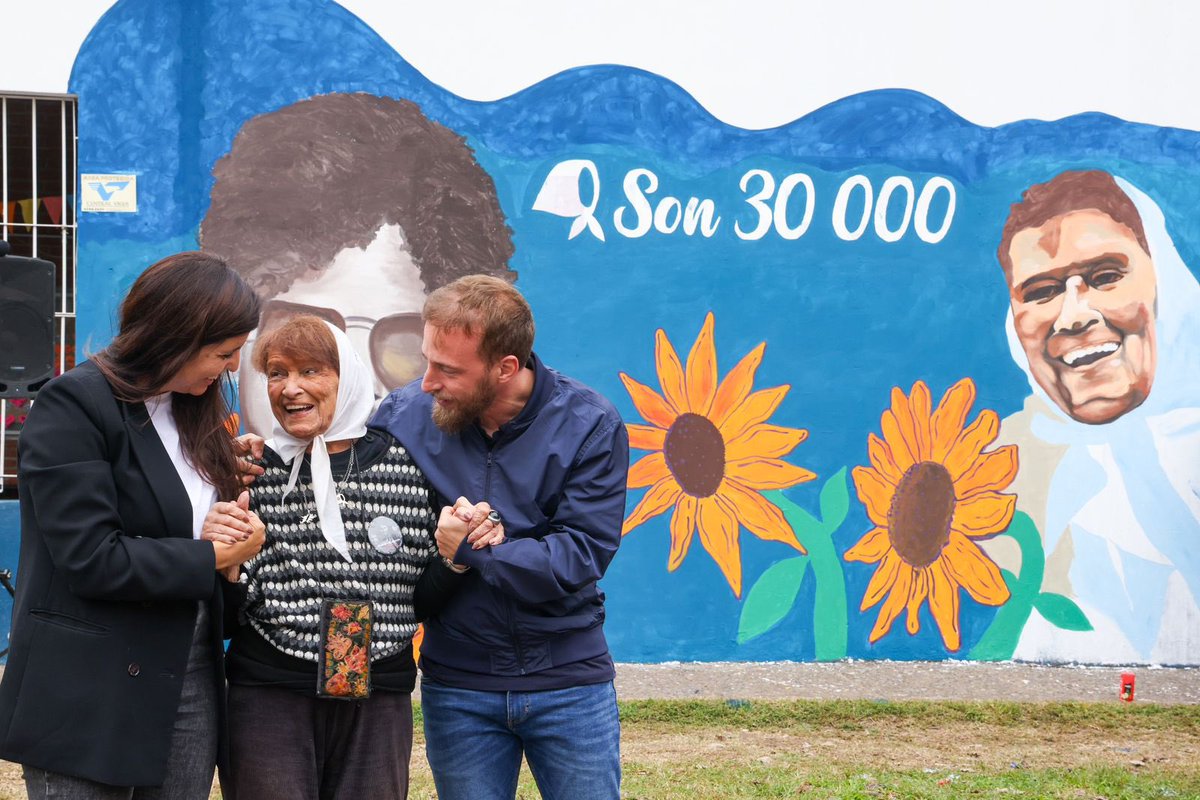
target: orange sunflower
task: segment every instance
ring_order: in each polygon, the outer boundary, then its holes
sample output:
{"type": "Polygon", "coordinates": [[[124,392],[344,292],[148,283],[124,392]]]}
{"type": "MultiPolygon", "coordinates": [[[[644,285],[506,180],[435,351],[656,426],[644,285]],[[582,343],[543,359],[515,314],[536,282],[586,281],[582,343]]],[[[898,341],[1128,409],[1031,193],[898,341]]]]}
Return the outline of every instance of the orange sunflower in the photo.
{"type": "Polygon", "coordinates": [[[1009,599],[1009,591],[997,567],[974,541],[1000,533],[1011,523],[1017,496],[1000,492],[1014,480],[1018,467],[1017,446],[1009,445],[984,452],[1000,432],[997,413],[984,409],[971,425],[964,427],[976,394],[974,381],[964,378],[947,391],[937,408],[931,411],[931,395],[924,382],[915,383],[908,397],[898,388],[893,388],[891,408],[882,412],[882,439],[870,433],[868,440],[869,467],[858,466],[852,471],[857,493],[875,527],[844,554],[845,560],[879,564],[864,594],[860,611],[884,601],[868,641],[873,643],[886,634],[902,611],[907,611],[907,629],[910,635],[919,632],[919,609],[926,600],[948,651],[960,649],[959,588],[983,605],[999,606],[1009,599]]]}
{"type": "Polygon", "coordinates": [[[656,332],[656,364],[662,395],[621,372],[620,377],[642,417],[651,424],[627,424],[632,449],[654,451],[631,466],[628,481],[629,488],[650,487],[623,524],[623,535],[671,507],[669,572],[682,565],[696,531],[705,550],[714,558],[736,596],[741,597],[742,583],[739,536],[740,525],[761,539],[779,541],[805,553],[780,509],[760,495],[762,490],[786,488],[815,478],[815,473],[780,460],[808,437],[806,430],[765,424],[790,390],[787,385],[752,392],[753,378],[763,356],[766,343],[760,343],[719,383],[713,335],[715,317],[709,312],[684,366],[662,328],[656,332]]]}

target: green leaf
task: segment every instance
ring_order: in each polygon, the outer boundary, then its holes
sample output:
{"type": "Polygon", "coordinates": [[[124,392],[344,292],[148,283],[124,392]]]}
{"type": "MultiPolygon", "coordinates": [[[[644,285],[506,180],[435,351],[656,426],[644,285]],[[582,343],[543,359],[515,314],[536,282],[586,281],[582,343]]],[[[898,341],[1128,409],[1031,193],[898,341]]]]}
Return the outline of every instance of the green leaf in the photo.
{"type": "Polygon", "coordinates": [[[742,609],[737,637],[738,644],[742,644],[767,632],[781,621],[793,606],[808,565],[808,556],[802,556],[783,560],[769,567],[750,589],[742,609]]]}
{"type": "Polygon", "coordinates": [[[846,479],[846,468],[844,467],[826,481],[820,492],[819,503],[823,526],[827,534],[831,534],[837,530],[845,519],[849,510],[849,497],[846,479]]]}
{"type": "Polygon", "coordinates": [[[1033,604],[1037,611],[1049,622],[1057,627],[1071,631],[1092,631],[1093,627],[1087,617],[1074,601],[1060,594],[1042,592],[1037,595],[1033,604]]]}

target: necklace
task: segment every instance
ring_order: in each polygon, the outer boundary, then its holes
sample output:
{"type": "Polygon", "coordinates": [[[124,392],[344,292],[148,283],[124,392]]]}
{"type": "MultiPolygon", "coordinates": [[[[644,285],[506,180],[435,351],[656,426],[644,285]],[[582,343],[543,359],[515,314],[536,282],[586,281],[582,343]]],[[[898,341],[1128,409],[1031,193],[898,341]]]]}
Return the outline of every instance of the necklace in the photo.
{"type": "MultiPolygon", "coordinates": [[[[356,452],[353,443],[350,449],[350,458],[345,472],[340,480],[335,482],[335,491],[339,508],[345,508],[347,501],[344,491],[347,484],[352,473],[356,472],[356,452]]],[[[316,518],[316,513],[313,511],[308,511],[300,520],[301,524],[307,525],[312,523],[316,518]]],[[[310,496],[312,494],[311,485],[309,487],[310,496]]],[[[315,506],[315,495],[313,495],[313,502],[315,506]]]]}
{"type": "Polygon", "coordinates": [[[356,466],[356,452],[353,443],[350,449],[350,458],[345,472],[340,482],[335,483],[336,494],[339,507],[344,508],[347,502],[344,493],[344,488],[356,466]]]}

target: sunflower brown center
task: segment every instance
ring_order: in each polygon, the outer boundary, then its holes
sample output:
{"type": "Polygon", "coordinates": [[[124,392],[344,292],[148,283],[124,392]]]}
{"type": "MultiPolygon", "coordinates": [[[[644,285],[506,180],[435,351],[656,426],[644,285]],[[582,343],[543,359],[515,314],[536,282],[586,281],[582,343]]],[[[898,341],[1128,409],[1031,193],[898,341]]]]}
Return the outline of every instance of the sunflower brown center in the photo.
{"type": "Polygon", "coordinates": [[[909,468],[897,486],[888,514],[891,543],[898,555],[912,567],[926,567],[935,561],[949,541],[950,526],[955,506],[954,485],[948,470],[941,463],[921,462],[909,468]]]}
{"type": "Polygon", "coordinates": [[[668,467],[684,492],[695,497],[708,497],[716,492],[724,476],[725,460],[725,441],[713,423],[705,417],[694,413],[684,413],[677,418],[668,431],[663,450],[668,467]]]}

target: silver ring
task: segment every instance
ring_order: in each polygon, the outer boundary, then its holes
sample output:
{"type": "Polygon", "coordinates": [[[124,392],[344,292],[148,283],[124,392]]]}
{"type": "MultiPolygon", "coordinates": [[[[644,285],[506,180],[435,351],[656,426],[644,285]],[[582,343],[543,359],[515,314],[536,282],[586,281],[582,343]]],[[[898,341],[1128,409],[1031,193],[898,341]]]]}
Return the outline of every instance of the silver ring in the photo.
{"type": "Polygon", "coordinates": [[[501,517],[497,511],[493,510],[488,513],[487,519],[494,525],[499,525],[501,521],[501,517]]]}

